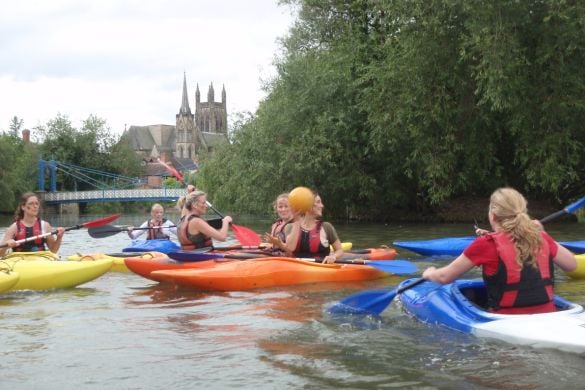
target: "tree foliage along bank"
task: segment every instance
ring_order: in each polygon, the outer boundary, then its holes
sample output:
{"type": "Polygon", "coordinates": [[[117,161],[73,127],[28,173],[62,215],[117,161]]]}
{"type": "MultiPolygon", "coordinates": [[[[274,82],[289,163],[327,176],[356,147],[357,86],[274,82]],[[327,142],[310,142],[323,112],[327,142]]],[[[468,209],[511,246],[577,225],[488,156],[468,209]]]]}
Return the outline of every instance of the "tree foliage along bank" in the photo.
{"type": "MultiPolygon", "coordinates": [[[[32,130],[36,143],[26,143],[18,137],[23,123],[15,117],[10,126],[10,132],[0,133],[0,157],[1,161],[0,178],[0,212],[11,212],[15,209],[22,192],[38,190],[38,162],[40,158],[47,160],[51,159],[101,171],[132,177],[143,176],[143,170],[139,159],[128,143],[121,137],[114,136],[103,119],[91,115],[84,121],[79,129],[74,128],[67,116],[58,115],[44,126],[38,126],[32,130]]],[[[57,175],[57,190],[90,190],[96,188],[69,175],[57,175]]]]}
{"type": "Polygon", "coordinates": [[[427,211],[461,195],[486,196],[499,186],[512,185],[532,197],[561,203],[584,195],[585,81],[585,2],[558,0],[496,1],[456,0],[373,1],[361,0],[281,0],[298,11],[297,21],[282,42],[282,56],[276,60],[277,75],[265,84],[267,95],[256,114],[241,118],[232,134],[232,144],[220,149],[203,165],[197,184],[212,193],[218,205],[235,205],[234,209],[252,212],[264,211],[279,192],[301,185],[313,186],[323,195],[328,215],[344,216],[348,213],[385,219],[398,209],[427,211]]]}

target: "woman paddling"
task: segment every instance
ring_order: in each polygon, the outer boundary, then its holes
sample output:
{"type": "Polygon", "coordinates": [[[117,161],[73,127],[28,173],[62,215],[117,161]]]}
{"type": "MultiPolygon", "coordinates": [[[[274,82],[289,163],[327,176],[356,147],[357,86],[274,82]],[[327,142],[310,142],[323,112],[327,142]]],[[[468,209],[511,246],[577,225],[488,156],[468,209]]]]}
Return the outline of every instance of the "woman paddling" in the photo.
{"type": "Polygon", "coordinates": [[[181,218],[178,227],[178,237],[183,250],[191,250],[206,247],[212,247],[213,243],[212,239],[219,241],[226,241],[228,233],[229,225],[233,219],[229,216],[222,217],[222,225],[220,229],[216,229],[211,226],[201,216],[205,214],[208,208],[206,194],[202,191],[196,191],[188,195],[184,207],[188,213],[181,218]]]}
{"type": "Polygon", "coordinates": [[[527,202],[519,192],[511,188],[500,188],[491,195],[488,214],[493,233],[478,229],[478,233],[483,234],[465,249],[463,253],[448,265],[441,268],[429,267],[423,273],[422,278],[444,284],[451,282],[475,266],[482,266],[482,274],[488,294],[488,310],[502,314],[534,314],[556,311],[553,301],[554,263],[565,271],[571,271],[577,268],[576,259],[572,253],[552,239],[543,229],[539,222],[531,220],[527,212],[527,202]]]}
{"type": "Polygon", "coordinates": [[[136,239],[145,233],[147,234],[147,240],[162,239],[170,239],[170,234],[177,235],[177,228],[173,223],[164,217],[164,209],[161,204],[155,203],[151,209],[151,218],[145,222],[135,231],[133,226],[128,226],[128,236],[132,239],[136,239]]]}
{"type": "Polygon", "coordinates": [[[14,251],[22,251],[29,252],[49,250],[54,253],[57,253],[60,247],[65,228],[61,227],[57,228],[56,238],[53,234],[45,237],[40,237],[34,240],[25,242],[19,245],[15,242],[27,238],[41,235],[52,231],[51,225],[38,217],[40,209],[40,202],[35,193],[27,192],[22,195],[19,205],[15,212],[15,222],[7,228],[2,243],[9,247],[0,248],[0,256],[4,255],[10,247],[14,251]]]}

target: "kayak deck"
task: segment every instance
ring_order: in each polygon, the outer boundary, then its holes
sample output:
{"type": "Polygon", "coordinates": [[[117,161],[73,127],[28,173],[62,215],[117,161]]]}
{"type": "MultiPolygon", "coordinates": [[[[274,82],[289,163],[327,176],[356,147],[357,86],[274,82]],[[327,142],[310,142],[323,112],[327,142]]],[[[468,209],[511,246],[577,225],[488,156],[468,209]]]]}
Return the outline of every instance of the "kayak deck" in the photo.
{"type": "MultiPolygon", "coordinates": [[[[487,300],[485,287],[482,280],[461,280],[442,286],[432,282],[426,282],[405,291],[400,295],[400,300],[405,310],[422,322],[443,326],[447,328],[481,337],[502,340],[510,343],[541,348],[552,348],[570,352],[585,353],[585,312],[582,306],[568,301],[558,296],[554,298],[558,311],[552,313],[516,315],[496,314],[486,311],[482,307],[487,300]]],[[[408,285],[412,279],[401,282],[399,288],[408,285]]]]}
{"type": "Polygon", "coordinates": [[[60,261],[58,256],[48,251],[42,251],[38,252],[14,252],[2,258],[2,262],[12,270],[18,273],[20,277],[16,284],[8,291],[19,290],[43,290],[74,287],[88,282],[95,279],[108,271],[112,265],[112,260],[108,259],[89,261],[60,261]]]}
{"type": "Polygon", "coordinates": [[[339,282],[373,280],[387,276],[388,274],[367,265],[337,264],[322,264],[294,258],[275,257],[277,258],[262,258],[240,261],[217,262],[197,269],[181,269],[154,271],[149,275],[164,281],[199,290],[216,291],[239,291],[280,286],[327,282],[339,282]]]}

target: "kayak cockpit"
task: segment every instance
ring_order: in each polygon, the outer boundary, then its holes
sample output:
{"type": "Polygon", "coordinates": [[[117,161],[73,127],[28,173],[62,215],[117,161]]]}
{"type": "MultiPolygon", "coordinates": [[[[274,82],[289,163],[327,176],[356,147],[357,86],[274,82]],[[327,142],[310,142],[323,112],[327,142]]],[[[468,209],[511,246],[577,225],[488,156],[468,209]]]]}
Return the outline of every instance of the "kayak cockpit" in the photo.
{"type": "MultiPolygon", "coordinates": [[[[476,280],[463,280],[454,282],[451,288],[451,291],[456,301],[460,304],[462,309],[467,309],[471,312],[482,311],[492,316],[496,314],[487,312],[487,290],[483,281],[483,280],[478,279],[476,280]]],[[[581,311],[583,310],[580,305],[573,303],[555,295],[554,300],[557,311],[574,310],[581,311]]]]}

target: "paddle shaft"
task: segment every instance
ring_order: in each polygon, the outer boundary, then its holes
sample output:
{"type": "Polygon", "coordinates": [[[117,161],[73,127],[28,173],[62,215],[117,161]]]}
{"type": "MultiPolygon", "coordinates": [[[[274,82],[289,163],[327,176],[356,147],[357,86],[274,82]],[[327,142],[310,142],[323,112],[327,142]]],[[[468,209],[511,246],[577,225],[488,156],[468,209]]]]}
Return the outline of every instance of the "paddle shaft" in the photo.
{"type": "MultiPolygon", "coordinates": [[[[257,246],[261,244],[261,238],[252,230],[243,226],[236,225],[232,221],[230,224],[235,236],[239,240],[241,244],[246,245],[250,245],[257,246]]],[[[209,207],[223,219],[224,215],[218,210],[208,201],[206,201],[206,205],[209,207]]]]}
{"type": "MultiPolygon", "coordinates": [[[[118,218],[122,214],[115,214],[110,216],[87,222],[73,226],[65,228],[65,231],[69,231],[86,227],[94,227],[101,226],[110,222],[118,218]]],[[[35,236],[32,236],[21,240],[17,240],[15,246],[19,246],[27,242],[32,241],[52,235],[58,234],[58,230],[55,230],[35,236]]],[[[1,248],[9,247],[7,243],[0,245],[0,249],[1,248]]]]}

